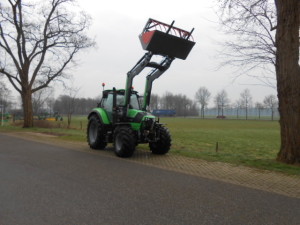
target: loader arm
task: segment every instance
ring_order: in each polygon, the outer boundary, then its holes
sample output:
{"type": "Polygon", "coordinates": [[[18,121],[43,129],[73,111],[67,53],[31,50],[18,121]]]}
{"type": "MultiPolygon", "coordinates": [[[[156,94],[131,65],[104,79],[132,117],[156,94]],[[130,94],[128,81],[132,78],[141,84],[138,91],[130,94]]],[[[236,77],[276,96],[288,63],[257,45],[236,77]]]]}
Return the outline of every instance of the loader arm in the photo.
{"type": "Polygon", "coordinates": [[[158,67],[154,69],[148,74],[146,78],[146,82],[144,94],[144,98],[142,110],[146,111],[150,103],[151,93],[152,89],[152,85],[155,79],[159,78],[170,66],[174,58],[170,57],[165,57],[164,60],[162,60],[158,67]]]}
{"type": "Polygon", "coordinates": [[[132,88],[133,78],[139,74],[145,67],[147,67],[153,55],[151,52],[147,52],[127,74],[127,77],[125,91],[125,102],[124,104],[126,108],[130,103],[130,97],[132,88]]]}

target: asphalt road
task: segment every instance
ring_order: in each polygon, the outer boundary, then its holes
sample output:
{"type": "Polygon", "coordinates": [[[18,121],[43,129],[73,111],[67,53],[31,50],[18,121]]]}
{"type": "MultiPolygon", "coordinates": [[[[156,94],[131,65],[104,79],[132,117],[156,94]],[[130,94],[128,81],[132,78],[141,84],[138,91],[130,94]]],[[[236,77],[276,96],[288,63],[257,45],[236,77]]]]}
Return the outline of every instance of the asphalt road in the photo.
{"type": "Polygon", "coordinates": [[[89,225],[99,224],[108,225],[120,224],[133,225],[141,225],[145,224],[158,225],[218,224],[239,225],[253,224],[266,225],[295,225],[300,224],[300,199],[288,197],[203,178],[160,169],[132,162],[124,159],[86,152],[77,151],[16,138],[0,134],[0,225],[44,225],[48,224],[89,225]]]}

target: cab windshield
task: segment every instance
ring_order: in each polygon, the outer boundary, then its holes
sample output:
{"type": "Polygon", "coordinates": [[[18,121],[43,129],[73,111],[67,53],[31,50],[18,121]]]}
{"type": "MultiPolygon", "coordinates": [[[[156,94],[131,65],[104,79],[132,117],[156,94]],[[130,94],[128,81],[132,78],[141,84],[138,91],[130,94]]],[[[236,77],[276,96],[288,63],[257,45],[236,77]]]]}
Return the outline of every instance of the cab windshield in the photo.
{"type": "Polygon", "coordinates": [[[132,94],[130,100],[130,106],[129,107],[133,109],[138,109],[139,111],[140,107],[138,99],[138,96],[136,94],[132,94]]]}
{"type": "MultiPolygon", "coordinates": [[[[130,99],[130,103],[129,108],[132,109],[138,109],[138,110],[140,109],[140,105],[138,100],[138,96],[136,94],[132,94],[130,99]]],[[[120,94],[118,94],[117,97],[117,106],[124,106],[125,102],[125,96],[120,94]]]]}
{"type": "MultiPolygon", "coordinates": [[[[103,99],[102,100],[102,104],[101,104],[103,108],[105,108],[107,112],[112,112],[113,100],[113,94],[111,93],[109,93],[107,97],[103,99]]],[[[131,109],[135,109],[140,110],[140,105],[139,103],[137,94],[132,94],[130,99],[130,103],[129,108],[131,109]]],[[[125,102],[125,98],[124,94],[122,94],[118,93],[116,97],[116,102],[117,106],[121,106],[120,107],[124,106],[125,102]]]]}

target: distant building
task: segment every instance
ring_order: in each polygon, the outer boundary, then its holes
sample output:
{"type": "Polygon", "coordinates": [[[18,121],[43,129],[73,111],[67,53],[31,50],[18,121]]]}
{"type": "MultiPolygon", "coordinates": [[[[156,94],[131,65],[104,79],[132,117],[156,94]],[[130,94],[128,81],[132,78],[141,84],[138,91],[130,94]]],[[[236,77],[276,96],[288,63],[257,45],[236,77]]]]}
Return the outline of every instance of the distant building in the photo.
{"type": "Polygon", "coordinates": [[[171,116],[169,117],[174,116],[176,115],[176,110],[168,110],[160,109],[156,109],[152,111],[152,114],[156,116],[171,116]]]}

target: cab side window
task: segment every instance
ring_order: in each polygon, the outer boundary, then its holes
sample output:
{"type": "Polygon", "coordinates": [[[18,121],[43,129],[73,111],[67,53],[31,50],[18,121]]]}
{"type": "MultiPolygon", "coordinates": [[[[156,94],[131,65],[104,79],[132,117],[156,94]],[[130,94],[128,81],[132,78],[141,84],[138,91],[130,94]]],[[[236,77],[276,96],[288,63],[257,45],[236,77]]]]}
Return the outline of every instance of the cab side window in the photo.
{"type": "Polygon", "coordinates": [[[107,98],[103,99],[102,106],[107,112],[112,112],[113,102],[113,94],[108,94],[107,98]]]}

